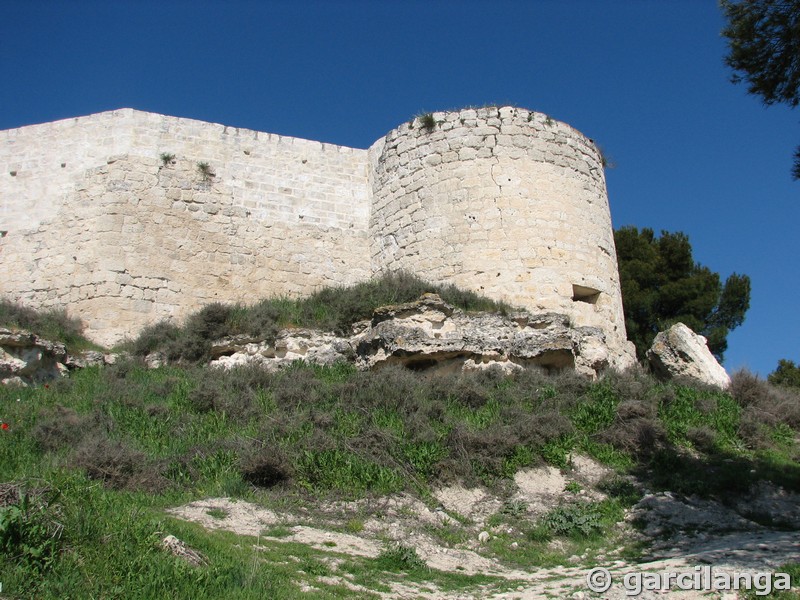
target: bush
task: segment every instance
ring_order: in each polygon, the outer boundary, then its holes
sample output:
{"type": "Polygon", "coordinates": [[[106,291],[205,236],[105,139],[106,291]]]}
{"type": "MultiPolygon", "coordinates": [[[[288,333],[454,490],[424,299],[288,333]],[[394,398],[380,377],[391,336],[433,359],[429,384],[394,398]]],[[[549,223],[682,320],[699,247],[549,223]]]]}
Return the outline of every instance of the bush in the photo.
{"type": "Polygon", "coordinates": [[[73,448],[77,446],[81,440],[88,436],[105,433],[113,426],[111,422],[103,413],[96,412],[86,415],[78,415],[75,410],[57,405],[53,408],[41,411],[38,422],[31,431],[31,436],[40,448],[45,451],[56,451],[66,447],[73,448]]]}
{"type": "Polygon", "coordinates": [[[168,321],[161,321],[153,325],[145,327],[133,341],[130,346],[130,351],[137,356],[145,356],[153,352],[158,351],[164,352],[167,357],[172,360],[178,359],[182,354],[182,333],[181,329],[168,321]]]}
{"type": "Polygon", "coordinates": [[[603,515],[595,505],[586,503],[562,505],[547,513],[541,520],[541,524],[554,535],[580,539],[589,538],[600,534],[604,531],[603,515]]]}
{"type": "Polygon", "coordinates": [[[657,410],[654,402],[645,402],[633,400],[626,400],[617,406],[616,415],[612,423],[598,435],[598,440],[603,443],[607,443],[620,450],[642,458],[647,457],[666,443],[666,432],[657,418],[657,410]]]}
{"type": "Polygon", "coordinates": [[[0,299],[0,326],[27,330],[48,340],[62,342],[71,350],[93,347],[95,346],[82,335],[83,327],[80,319],[68,316],[64,309],[37,310],[14,303],[4,299],[0,299]]]}
{"type": "Polygon", "coordinates": [[[71,457],[71,465],[85,471],[88,478],[102,482],[107,488],[116,489],[144,490],[154,492],[161,492],[167,487],[167,483],[158,470],[151,465],[144,454],[131,448],[121,441],[113,441],[101,435],[90,435],[80,444],[71,457]]]}
{"type": "Polygon", "coordinates": [[[400,544],[396,544],[390,548],[383,551],[376,559],[379,567],[388,571],[410,571],[422,569],[427,569],[427,564],[417,553],[415,548],[400,544]]]}
{"type": "Polygon", "coordinates": [[[291,480],[293,473],[291,465],[281,449],[263,447],[256,450],[252,450],[239,459],[239,471],[243,480],[258,487],[267,488],[286,483],[291,480]]]}
{"type": "Polygon", "coordinates": [[[261,376],[268,375],[256,366],[251,365],[237,368],[223,375],[220,371],[212,369],[194,369],[196,384],[192,390],[188,392],[188,404],[195,411],[200,414],[212,412],[223,414],[231,421],[238,424],[244,425],[258,416],[259,410],[257,403],[258,390],[262,389],[260,382],[261,376]]]}
{"type": "Polygon", "coordinates": [[[758,416],[763,423],[773,426],[779,423],[783,423],[795,429],[800,429],[800,392],[788,387],[774,385],[745,370],[741,370],[733,374],[729,392],[739,405],[748,409],[751,416],[758,416]]]}
{"type": "Polygon", "coordinates": [[[165,321],[146,328],[130,345],[133,355],[143,356],[156,351],[164,352],[169,360],[208,361],[212,341],[229,336],[244,335],[273,343],[281,327],[293,326],[314,328],[336,332],[348,336],[354,323],[371,318],[376,307],[414,301],[427,292],[436,292],[447,302],[468,311],[484,310],[506,314],[511,310],[508,305],[490,300],[472,292],[461,290],[452,285],[443,286],[433,285],[405,272],[398,272],[385,275],[378,279],[347,287],[326,287],[304,299],[298,300],[274,298],[263,300],[251,306],[238,305],[209,304],[187,318],[182,328],[165,321]]]}

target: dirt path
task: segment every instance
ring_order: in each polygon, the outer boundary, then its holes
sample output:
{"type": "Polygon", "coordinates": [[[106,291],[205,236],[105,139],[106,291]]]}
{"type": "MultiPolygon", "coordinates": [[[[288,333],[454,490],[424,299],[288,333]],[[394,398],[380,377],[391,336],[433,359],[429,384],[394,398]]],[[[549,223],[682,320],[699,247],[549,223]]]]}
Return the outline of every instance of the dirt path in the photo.
{"type": "MultiPolygon", "coordinates": [[[[764,484],[740,504],[729,507],[707,500],[679,497],[670,493],[648,494],[629,512],[628,520],[638,519],[645,524],[640,532],[623,524],[623,535],[639,536],[649,541],[648,558],[633,563],[615,557],[613,550],[598,556],[592,565],[607,568],[614,583],[605,593],[595,594],[587,588],[588,558],[569,556],[564,565],[552,568],[513,568],[488,552],[485,543],[492,535],[486,521],[505,504],[482,489],[453,486],[434,493],[441,505],[432,509],[416,498],[402,494],[378,500],[327,504],[312,516],[277,512],[242,501],[220,498],[204,499],[169,511],[174,517],[198,523],[209,529],[221,529],[273,542],[298,542],[322,551],[334,565],[343,556],[377,558],[393,541],[414,549],[431,569],[450,573],[491,575],[507,582],[448,594],[431,583],[389,582],[392,592],[369,591],[339,575],[319,578],[320,583],[345,586],[357,592],[371,592],[387,598],[477,599],[602,598],[613,600],[628,598],[637,581],[636,573],[682,572],[690,577],[706,576],[709,588],[724,575],[770,573],[786,563],[800,562],[800,498],[764,484]],[[769,529],[743,516],[755,506],[772,521],[778,519],[792,531],[769,529]],[[440,527],[460,535],[461,543],[447,544],[430,533],[440,527]],[[353,533],[343,531],[349,515],[367,515],[353,533]]],[[[576,469],[567,476],[550,466],[521,472],[516,476],[517,490],[511,500],[523,502],[532,520],[564,500],[570,480],[586,487],[581,492],[586,499],[597,499],[603,495],[592,487],[606,471],[588,459],[578,459],[576,469]]],[[[673,580],[670,592],[643,590],[637,598],[738,598],[736,592],[681,590],[673,580]]],[[[642,576],[642,583],[655,581],[652,576],[642,576]]],[[[764,585],[762,579],[752,585],[764,585]]]]}

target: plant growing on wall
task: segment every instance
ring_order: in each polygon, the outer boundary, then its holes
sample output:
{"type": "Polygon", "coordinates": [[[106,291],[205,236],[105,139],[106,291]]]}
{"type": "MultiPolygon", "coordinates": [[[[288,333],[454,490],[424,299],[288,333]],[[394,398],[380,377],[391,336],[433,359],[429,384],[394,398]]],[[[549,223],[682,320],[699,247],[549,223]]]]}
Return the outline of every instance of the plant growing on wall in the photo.
{"type": "Polygon", "coordinates": [[[197,162],[197,168],[204,182],[210,182],[215,175],[211,169],[210,165],[206,162],[197,162]]]}
{"type": "Polygon", "coordinates": [[[421,125],[424,128],[429,132],[433,131],[436,127],[437,123],[432,113],[426,113],[419,116],[418,118],[421,125]]]}
{"type": "Polygon", "coordinates": [[[604,150],[600,145],[596,146],[600,156],[602,167],[606,169],[612,169],[616,167],[616,163],[611,158],[604,150]]]}
{"type": "Polygon", "coordinates": [[[163,166],[168,166],[169,164],[173,164],[175,159],[175,155],[171,153],[164,152],[159,155],[162,162],[163,166]]]}

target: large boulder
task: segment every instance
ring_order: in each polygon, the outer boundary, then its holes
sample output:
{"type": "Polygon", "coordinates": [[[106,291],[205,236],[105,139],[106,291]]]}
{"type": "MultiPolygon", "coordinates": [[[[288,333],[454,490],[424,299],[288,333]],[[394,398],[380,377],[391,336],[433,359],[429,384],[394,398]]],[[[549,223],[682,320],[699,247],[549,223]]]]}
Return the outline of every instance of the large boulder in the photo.
{"type": "Polygon", "coordinates": [[[665,331],[657,334],[651,347],[647,352],[647,357],[655,373],[660,376],[667,378],[684,377],[725,390],[731,383],[730,377],[712,354],[708,348],[706,338],[696,333],[683,323],[677,323],[665,331]]]}

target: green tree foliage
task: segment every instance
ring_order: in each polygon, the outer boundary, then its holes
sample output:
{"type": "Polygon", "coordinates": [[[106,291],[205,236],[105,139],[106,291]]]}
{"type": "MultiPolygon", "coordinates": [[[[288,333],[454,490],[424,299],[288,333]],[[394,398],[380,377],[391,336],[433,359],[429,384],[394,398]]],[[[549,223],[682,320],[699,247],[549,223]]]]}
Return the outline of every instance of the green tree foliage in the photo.
{"type": "Polygon", "coordinates": [[[657,238],[651,228],[639,230],[635,227],[624,227],[614,232],[619,266],[621,287],[628,337],[636,345],[638,358],[642,359],[657,333],[677,322],[682,322],[707,338],[710,350],[721,361],[727,346],[728,332],[741,324],[749,307],[750,280],[747,275],[732,274],[722,286],[718,274],[694,261],[688,237],[681,232],[671,233],[664,231],[657,238]]]}
{"type": "Polygon", "coordinates": [[[773,384],[800,389],[800,365],[796,365],[792,360],[781,359],[775,371],[768,376],[768,381],[773,384]]]}
{"type": "MultiPolygon", "coordinates": [[[[723,30],[723,35],[728,38],[729,52],[725,59],[726,63],[736,71],[731,80],[736,83],[744,81],[748,86],[748,92],[761,97],[766,105],[784,103],[793,108],[800,103],[800,0],[721,0],[721,6],[729,22],[723,30]]],[[[795,179],[800,179],[800,146],[794,154],[795,161],[792,174],[795,179]]]]}

